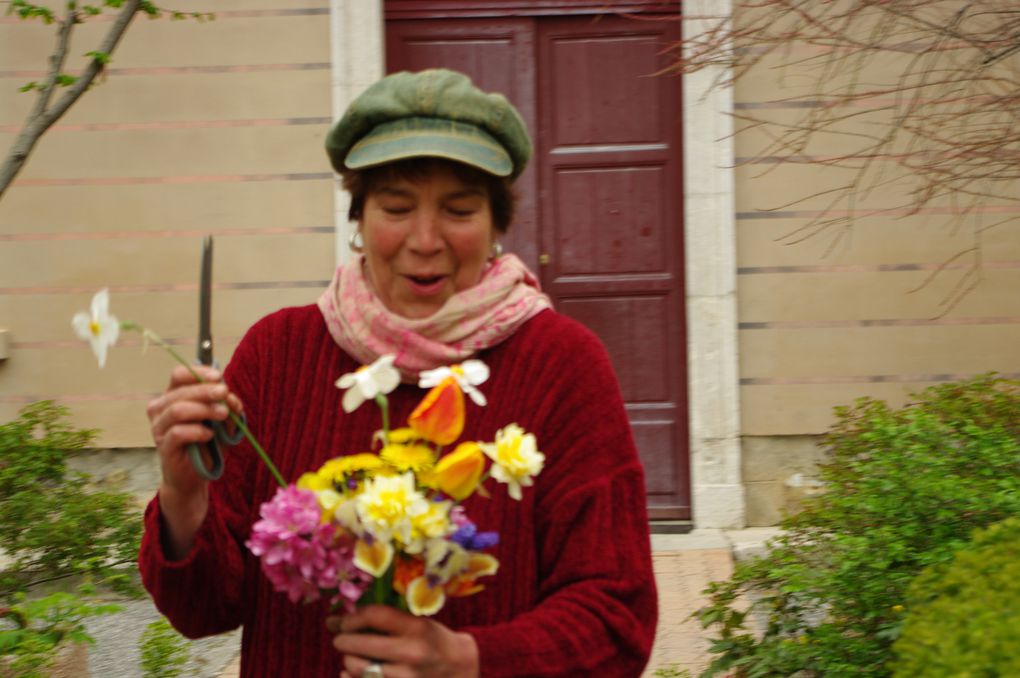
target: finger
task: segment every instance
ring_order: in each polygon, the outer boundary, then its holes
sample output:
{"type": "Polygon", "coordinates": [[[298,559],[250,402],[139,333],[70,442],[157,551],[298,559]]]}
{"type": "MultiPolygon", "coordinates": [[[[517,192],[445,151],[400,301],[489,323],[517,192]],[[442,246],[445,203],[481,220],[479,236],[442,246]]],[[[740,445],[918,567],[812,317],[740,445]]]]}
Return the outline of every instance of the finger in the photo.
{"type": "MultiPolygon", "coordinates": [[[[342,675],[357,677],[366,676],[365,672],[369,667],[377,662],[373,659],[367,659],[362,657],[347,655],[344,659],[344,671],[342,675]]],[[[379,662],[384,678],[410,678],[417,674],[408,667],[404,665],[383,662],[379,662]]]]}
{"type": "Polygon", "coordinates": [[[382,605],[369,605],[357,609],[354,613],[341,617],[341,633],[351,633],[370,629],[374,631],[399,635],[407,635],[410,627],[418,624],[421,620],[414,616],[391,607],[382,605]]]}
{"type": "Polygon", "coordinates": [[[341,632],[341,615],[333,615],[327,617],[325,620],[325,625],[328,631],[334,634],[337,634],[341,632]]]}
{"type": "Polygon", "coordinates": [[[222,401],[228,397],[227,387],[221,383],[214,384],[196,384],[181,386],[167,391],[149,402],[147,408],[147,414],[151,422],[155,422],[163,413],[175,403],[186,401],[192,401],[210,404],[222,401]]]}
{"type": "Polygon", "coordinates": [[[193,423],[191,424],[178,424],[168,430],[163,437],[161,441],[161,448],[168,449],[175,449],[184,448],[193,443],[201,445],[209,442],[215,434],[212,429],[200,423],[193,423]]]}
{"type": "Polygon", "coordinates": [[[169,388],[174,388],[178,386],[203,382],[209,382],[214,383],[222,381],[222,373],[215,367],[198,364],[187,367],[179,364],[172,369],[169,388]],[[200,379],[196,379],[196,373],[200,379]]]}
{"type": "MultiPolygon", "coordinates": [[[[157,443],[162,441],[170,430],[177,426],[198,423],[209,420],[222,421],[228,417],[229,412],[226,406],[218,402],[202,402],[186,400],[172,403],[156,415],[155,419],[151,421],[151,428],[153,436],[157,443]]],[[[195,442],[193,439],[187,442],[195,442]]]]}

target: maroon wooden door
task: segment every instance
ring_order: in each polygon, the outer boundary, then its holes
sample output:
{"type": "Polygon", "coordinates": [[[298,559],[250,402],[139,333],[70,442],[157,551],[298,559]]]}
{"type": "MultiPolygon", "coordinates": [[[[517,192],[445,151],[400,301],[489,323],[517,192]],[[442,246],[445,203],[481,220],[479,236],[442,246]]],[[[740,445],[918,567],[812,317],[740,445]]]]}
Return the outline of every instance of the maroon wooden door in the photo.
{"type": "Polygon", "coordinates": [[[400,19],[400,12],[387,12],[387,72],[443,66],[466,72],[484,89],[504,92],[521,111],[536,143],[535,159],[516,185],[521,193],[520,214],[507,239],[507,246],[538,271],[558,310],[591,327],[606,344],[618,376],[647,477],[650,515],[654,518],[690,518],[683,282],[680,79],[657,74],[665,64],[662,48],[678,38],[678,22],[588,15],[469,19],[455,17],[400,19]]]}

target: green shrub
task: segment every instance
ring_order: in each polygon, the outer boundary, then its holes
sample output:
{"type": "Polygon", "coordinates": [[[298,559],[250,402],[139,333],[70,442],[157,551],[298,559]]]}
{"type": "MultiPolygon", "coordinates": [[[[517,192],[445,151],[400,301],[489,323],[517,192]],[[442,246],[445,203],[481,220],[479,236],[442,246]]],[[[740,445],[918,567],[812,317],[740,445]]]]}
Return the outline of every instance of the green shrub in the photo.
{"type": "Polygon", "coordinates": [[[94,602],[80,595],[57,592],[41,598],[29,599],[22,594],[15,595],[12,606],[0,608],[0,618],[4,623],[0,628],[0,657],[4,662],[0,674],[6,678],[35,678],[45,675],[41,672],[50,664],[59,645],[64,642],[93,642],[84,629],[84,619],[119,611],[119,606],[94,602]]]}
{"type": "Polygon", "coordinates": [[[12,655],[17,676],[30,676],[45,663],[57,643],[65,639],[76,643],[87,639],[82,622],[86,617],[109,613],[115,608],[101,603],[95,596],[96,586],[132,595],[140,592],[133,564],[137,553],[141,524],[130,494],[97,488],[87,474],[72,472],[67,466],[68,456],[86,450],[97,432],[75,429],[66,424],[67,410],[45,400],[25,407],[15,421],[0,425],[0,542],[5,560],[0,569],[0,655],[12,655]],[[40,590],[58,593],[40,598],[40,590]]]}
{"type": "Polygon", "coordinates": [[[148,625],[140,640],[141,666],[144,678],[174,678],[182,673],[189,657],[189,642],[176,632],[165,618],[161,618],[148,625]]]}
{"type": "Polygon", "coordinates": [[[910,586],[902,635],[893,646],[897,659],[894,664],[896,678],[979,676],[1020,676],[1020,518],[1010,518],[977,533],[972,546],[957,553],[951,564],[933,566],[925,570],[910,586]]]}
{"type": "Polygon", "coordinates": [[[140,533],[140,521],[131,495],[95,487],[88,475],[71,471],[67,466],[68,457],[87,448],[97,433],[92,430],[75,430],[66,423],[67,409],[46,400],[23,407],[18,419],[0,426],[0,543],[11,561],[0,573],[0,605],[4,597],[42,583],[75,576],[85,576],[94,583],[123,592],[137,592],[138,586],[129,566],[136,559],[140,533]]]}
{"type": "Polygon", "coordinates": [[[803,511],[782,521],[783,532],[766,556],[737,565],[732,579],[709,585],[710,604],[695,613],[704,626],[717,629],[711,650],[718,655],[703,676],[728,671],[737,676],[890,676],[891,645],[900,634],[907,586],[923,568],[949,561],[957,550],[966,545],[973,530],[1020,513],[1020,383],[983,376],[970,381],[936,386],[914,396],[915,402],[897,410],[876,399],[860,399],[854,407],[836,409],[837,423],[825,438],[830,460],[819,471],[827,491],[805,501],[803,511]]]}

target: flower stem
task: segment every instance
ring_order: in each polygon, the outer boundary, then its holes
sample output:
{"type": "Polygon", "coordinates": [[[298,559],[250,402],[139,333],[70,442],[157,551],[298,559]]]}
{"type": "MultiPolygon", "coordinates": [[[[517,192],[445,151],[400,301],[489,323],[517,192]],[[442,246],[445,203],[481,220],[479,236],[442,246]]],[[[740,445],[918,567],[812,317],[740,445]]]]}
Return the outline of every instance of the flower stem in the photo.
{"type": "Polygon", "coordinates": [[[384,446],[389,444],[389,422],[388,399],[384,394],[377,394],[375,398],[377,404],[380,409],[382,417],[383,432],[384,446]]]}
{"type": "MultiPolygon", "coordinates": [[[[154,332],[142,326],[132,322],[121,322],[121,329],[140,332],[145,340],[155,343],[165,350],[169,355],[186,368],[197,381],[203,383],[207,382],[197,372],[191,364],[174,348],[154,332]]],[[[281,487],[286,487],[287,483],[241,417],[229,409],[229,415],[231,419],[256,451],[268,469],[281,487]]],[[[226,401],[219,401],[225,405],[226,401]]]]}

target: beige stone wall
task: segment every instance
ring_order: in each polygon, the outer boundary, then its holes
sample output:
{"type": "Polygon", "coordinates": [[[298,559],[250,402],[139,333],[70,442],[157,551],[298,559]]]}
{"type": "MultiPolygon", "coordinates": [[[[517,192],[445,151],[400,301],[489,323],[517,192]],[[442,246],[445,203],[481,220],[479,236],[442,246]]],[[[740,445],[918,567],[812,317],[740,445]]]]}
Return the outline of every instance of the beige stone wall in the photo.
{"type": "MultiPolygon", "coordinates": [[[[10,357],[0,362],[0,420],[9,420],[23,403],[42,398],[60,398],[72,408],[77,425],[102,428],[100,446],[125,447],[148,444],[144,402],[163,389],[171,362],[159,352],[142,355],[137,337],[127,336],[100,372],[86,346],[74,340],[69,323],[74,311],[86,308],[95,289],[110,287],[114,314],[146,325],[193,356],[197,321],[197,284],[201,238],[207,233],[216,236],[214,319],[217,357],[225,364],[244,331],[263,314],[283,306],[312,302],[330,276],[334,265],[333,178],[321,144],[332,114],[329,13],[327,0],[290,3],[279,0],[224,0],[214,3],[192,1],[176,3],[173,8],[216,11],[213,22],[135,19],[112,63],[107,78],[45,136],[16,183],[0,201],[0,328],[10,330],[10,357]]],[[[42,77],[54,39],[54,28],[0,18],[0,149],[8,148],[34,97],[16,92],[19,85],[42,77]]],[[[79,27],[71,55],[94,49],[94,39],[109,23],[98,21],[79,27]]]]}
{"type": "MultiPolygon", "coordinates": [[[[1004,200],[981,200],[970,215],[959,216],[960,203],[940,198],[919,214],[908,214],[910,184],[890,158],[875,158],[860,187],[852,202],[822,192],[852,181],[855,171],[809,163],[789,165],[774,162],[795,152],[770,147],[765,127],[740,131],[735,138],[739,347],[742,433],[746,436],[819,434],[833,422],[831,408],[867,394],[902,403],[907,393],[937,383],[993,370],[1017,374],[1015,346],[1020,338],[1020,219],[1020,205],[1004,200]],[[946,300],[973,282],[977,285],[947,312],[946,300]],[[856,210],[856,218],[835,222],[851,209],[856,210]],[[756,161],[763,151],[771,157],[756,161]]],[[[803,59],[825,52],[820,47],[805,47],[771,55],[735,88],[735,114],[771,120],[793,121],[810,109],[783,100],[812,94],[820,68],[803,59]]],[[[842,112],[854,115],[839,127],[846,135],[819,134],[800,152],[809,160],[836,156],[860,147],[860,135],[882,133],[891,120],[889,99],[866,100],[842,112]]],[[[849,65],[831,70],[830,81],[884,81],[889,64],[877,64],[857,74],[849,65]]]]}

